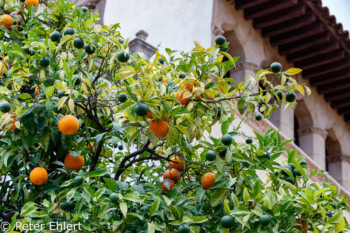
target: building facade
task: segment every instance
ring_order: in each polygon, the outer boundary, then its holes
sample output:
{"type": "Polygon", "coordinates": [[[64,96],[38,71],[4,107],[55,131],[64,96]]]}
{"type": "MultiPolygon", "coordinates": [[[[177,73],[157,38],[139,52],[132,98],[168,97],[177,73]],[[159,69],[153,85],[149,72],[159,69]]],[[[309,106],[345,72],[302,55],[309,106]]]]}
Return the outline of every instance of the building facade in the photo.
{"type": "Polygon", "coordinates": [[[133,39],[136,33],[143,29],[130,44],[131,50],[149,52],[158,47],[161,51],[166,48],[189,51],[193,46],[193,40],[199,41],[205,48],[211,46],[217,35],[224,35],[230,43],[228,52],[233,56],[240,56],[236,69],[230,71],[230,77],[242,81],[249,75],[253,75],[259,70],[267,67],[274,61],[280,62],[285,70],[292,67],[297,67],[304,70],[302,74],[297,77],[298,81],[305,83],[314,91],[311,96],[298,96],[297,103],[293,109],[277,111],[270,118],[260,122],[251,121],[245,124],[246,130],[252,134],[254,129],[262,133],[271,128],[279,129],[285,139],[296,138],[295,143],[290,145],[291,149],[296,148],[299,153],[304,155],[308,161],[311,169],[326,169],[330,174],[315,176],[316,181],[325,181],[329,178],[346,193],[350,188],[350,102],[348,98],[350,94],[350,84],[346,81],[350,79],[350,43],[348,32],[344,32],[341,25],[336,22],[335,17],[329,15],[328,9],[323,7],[321,0],[214,0],[210,1],[200,0],[161,0],[87,0],[78,2],[100,13],[101,24],[111,24],[120,23],[122,35],[133,39]]]}

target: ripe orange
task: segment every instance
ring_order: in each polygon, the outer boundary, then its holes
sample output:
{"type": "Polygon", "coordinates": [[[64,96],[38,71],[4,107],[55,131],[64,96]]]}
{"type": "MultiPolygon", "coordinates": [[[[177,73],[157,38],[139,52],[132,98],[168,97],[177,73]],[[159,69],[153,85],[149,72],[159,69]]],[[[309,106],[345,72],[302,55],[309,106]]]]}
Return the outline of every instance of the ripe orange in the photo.
{"type": "Polygon", "coordinates": [[[180,179],[180,174],[178,170],[171,168],[173,169],[169,169],[165,171],[163,175],[163,179],[165,180],[169,179],[174,181],[176,184],[180,179]]]}
{"type": "Polygon", "coordinates": [[[94,147],[92,143],[90,142],[91,143],[87,142],[88,148],[88,149],[92,154],[94,150],[94,147]]]}
{"type": "Polygon", "coordinates": [[[203,175],[201,183],[204,189],[209,189],[215,182],[215,173],[211,172],[209,173],[207,173],[203,175]]]}
{"type": "Polygon", "coordinates": [[[164,180],[162,185],[161,186],[162,189],[167,192],[169,191],[176,186],[175,185],[175,184],[173,180],[167,179],[168,180],[164,180]],[[168,190],[166,186],[165,185],[166,182],[169,182],[169,188],[171,189],[168,190]]]}
{"type": "Polygon", "coordinates": [[[173,160],[169,163],[169,167],[172,168],[176,169],[181,172],[183,170],[184,166],[183,162],[180,157],[176,156],[175,157],[170,160],[173,160]]]}
{"type": "MultiPolygon", "coordinates": [[[[61,209],[60,204],[60,202],[63,202],[67,199],[63,198],[57,205],[53,210],[53,211],[61,209]]],[[[65,214],[62,212],[56,212],[55,214],[59,216],[63,216],[65,214]]]]}
{"type": "Polygon", "coordinates": [[[188,83],[187,81],[182,81],[179,83],[179,87],[182,88],[186,89],[190,91],[192,91],[192,90],[194,86],[198,86],[199,84],[198,82],[194,80],[190,80],[188,83]],[[186,86],[184,87],[185,84],[185,82],[186,82],[186,86]]]}
{"type": "Polygon", "coordinates": [[[35,87],[35,93],[40,93],[40,88],[39,87],[35,87]]]}
{"type": "Polygon", "coordinates": [[[300,224],[297,226],[292,227],[295,229],[297,229],[302,232],[305,233],[308,231],[308,224],[307,226],[306,221],[303,217],[302,219],[296,219],[296,224],[300,224]]]}
{"type": "Polygon", "coordinates": [[[31,182],[35,185],[43,185],[48,179],[48,174],[47,172],[44,168],[40,167],[35,167],[31,172],[29,177],[31,182]]]}
{"type": "Polygon", "coordinates": [[[128,123],[129,122],[127,118],[127,116],[123,116],[123,118],[127,119],[123,121],[125,122],[123,123],[128,123]]]}
{"type": "Polygon", "coordinates": [[[164,77],[162,81],[167,84],[167,79],[164,77]]]}
{"type": "Polygon", "coordinates": [[[163,120],[152,120],[149,126],[149,129],[155,133],[155,134],[158,138],[162,138],[166,136],[167,135],[169,130],[169,126],[167,122],[163,120]]]}
{"type": "Polygon", "coordinates": [[[66,135],[72,135],[76,133],[79,129],[79,122],[77,118],[71,115],[68,115],[64,116],[59,120],[58,127],[61,132],[66,135]]]}
{"type": "Polygon", "coordinates": [[[153,118],[152,114],[150,110],[149,109],[145,117],[149,119],[153,119],[153,118]]]}
{"type": "Polygon", "coordinates": [[[0,17],[1,23],[0,21],[0,26],[3,26],[9,29],[13,26],[14,21],[12,17],[10,15],[6,14],[5,14],[0,17]]]}
{"type": "Polygon", "coordinates": [[[9,117],[14,120],[11,121],[11,122],[4,125],[6,128],[7,125],[11,125],[10,129],[13,130],[17,129],[16,124],[15,126],[16,118],[15,114],[13,114],[9,117]]]}
{"type": "Polygon", "coordinates": [[[80,155],[76,158],[75,158],[70,154],[68,153],[65,158],[64,163],[68,169],[75,170],[80,170],[84,165],[84,157],[80,155]]]}
{"type": "Polygon", "coordinates": [[[175,95],[175,96],[179,101],[182,105],[184,105],[188,104],[188,103],[191,99],[191,97],[185,98],[183,98],[184,95],[187,91],[189,94],[189,90],[185,89],[184,90],[180,91],[182,90],[178,90],[175,95]]]}
{"type": "Polygon", "coordinates": [[[39,5],[39,0],[26,0],[25,3],[26,8],[27,7],[31,4],[34,6],[38,7],[39,5]]]}

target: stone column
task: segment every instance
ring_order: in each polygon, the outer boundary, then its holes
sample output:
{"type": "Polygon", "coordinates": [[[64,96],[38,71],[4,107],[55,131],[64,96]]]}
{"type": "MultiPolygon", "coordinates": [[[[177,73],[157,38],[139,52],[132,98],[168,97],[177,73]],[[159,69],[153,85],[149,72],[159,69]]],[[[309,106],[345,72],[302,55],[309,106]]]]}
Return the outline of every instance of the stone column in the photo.
{"type": "Polygon", "coordinates": [[[289,109],[284,111],[283,106],[271,114],[270,121],[286,135],[290,139],[295,137],[294,134],[294,108],[289,109]]]}
{"type": "Polygon", "coordinates": [[[331,176],[335,178],[338,182],[348,190],[350,189],[350,156],[348,155],[336,154],[332,154],[327,156],[328,169],[331,176]]]}
{"type": "Polygon", "coordinates": [[[300,148],[307,154],[315,161],[315,163],[319,165],[321,169],[325,169],[326,167],[325,139],[327,135],[327,131],[323,129],[316,126],[309,126],[311,127],[306,127],[298,129],[299,139],[300,148]]]}

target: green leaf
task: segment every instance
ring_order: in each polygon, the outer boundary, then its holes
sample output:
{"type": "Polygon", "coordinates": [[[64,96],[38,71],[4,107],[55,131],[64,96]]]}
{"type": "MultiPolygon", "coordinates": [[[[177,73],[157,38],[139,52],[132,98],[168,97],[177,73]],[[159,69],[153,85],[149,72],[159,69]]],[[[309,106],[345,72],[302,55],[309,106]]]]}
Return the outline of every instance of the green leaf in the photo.
{"type": "Polygon", "coordinates": [[[310,173],[309,178],[310,178],[314,176],[319,174],[323,174],[327,172],[323,170],[314,170],[310,173]]]}
{"type": "Polygon", "coordinates": [[[61,98],[60,99],[57,106],[58,110],[61,109],[61,108],[66,101],[67,101],[68,97],[69,96],[65,96],[61,98]]]}
{"type": "Polygon", "coordinates": [[[120,203],[120,209],[124,217],[126,218],[127,213],[128,209],[126,202],[122,201],[120,203]]]}
{"type": "Polygon", "coordinates": [[[93,171],[89,173],[88,173],[87,177],[89,178],[101,176],[105,175],[107,172],[106,170],[97,170],[93,171]]]}
{"type": "Polygon", "coordinates": [[[134,202],[142,202],[142,199],[137,195],[133,193],[128,193],[124,195],[123,199],[124,199],[134,202]]]}
{"type": "Polygon", "coordinates": [[[160,204],[160,200],[158,197],[153,203],[149,210],[149,215],[152,216],[158,209],[160,204]]]}
{"type": "Polygon", "coordinates": [[[156,227],[153,223],[147,222],[147,233],[154,233],[155,231],[156,227]]]}
{"type": "Polygon", "coordinates": [[[227,215],[230,215],[231,211],[229,206],[226,200],[224,202],[224,210],[227,215]]]}
{"type": "Polygon", "coordinates": [[[53,93],[55,88],[53,87],[55,86],[51,86],[47,88],[46,87],[45,93],[48,98],[50,98],[51,97],[53,93]]]}
{"type": "Polygon", "coordinates": [[[225,198],[228,191],[228,189],[224,188],[219,188],[217,189],[211,193],[210,198],[210,204],[213,208],[214,207],[218,205],[223,202],[223,201],[225,198]]]}
{"type": "Polygon", "coordinates": [[[19,95],[18,98],[24,100],[28,100],[32,99],[32,96],[30,94],[26,93],[23,93],[19,95]]]}
{"type": "Polygon", "coordinates": [[[207,220],[208,222],[208,218],[204,216],[192,216],[189,218],[193,221],[192,222],[197,224],[206,222],[207,220]]]}

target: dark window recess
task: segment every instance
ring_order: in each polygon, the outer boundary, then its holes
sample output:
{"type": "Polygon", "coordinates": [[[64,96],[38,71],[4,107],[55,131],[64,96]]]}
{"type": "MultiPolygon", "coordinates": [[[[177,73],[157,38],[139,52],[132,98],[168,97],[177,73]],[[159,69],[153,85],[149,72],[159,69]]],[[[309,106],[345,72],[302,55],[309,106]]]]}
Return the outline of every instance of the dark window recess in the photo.
{"type": "Polygon", "coordinates": [[[294,143],[298,146],[300,146],[299,141],[299,136],[298,131],[299,127],[298,118],[297,120],[296,116],[294,116],[294,139],[295,137],[294,143]]]}

